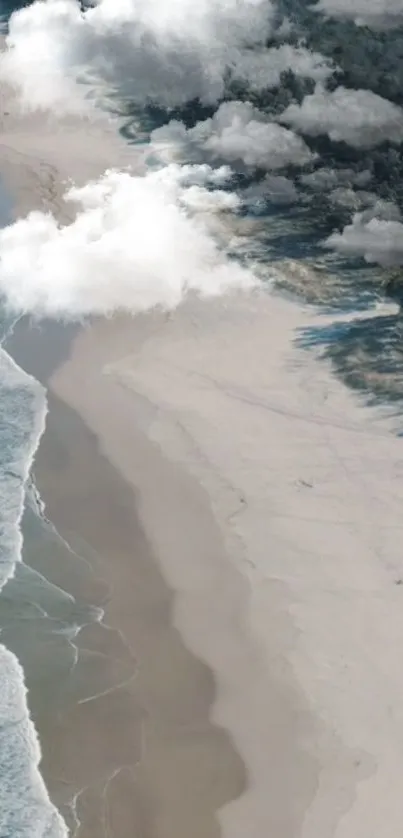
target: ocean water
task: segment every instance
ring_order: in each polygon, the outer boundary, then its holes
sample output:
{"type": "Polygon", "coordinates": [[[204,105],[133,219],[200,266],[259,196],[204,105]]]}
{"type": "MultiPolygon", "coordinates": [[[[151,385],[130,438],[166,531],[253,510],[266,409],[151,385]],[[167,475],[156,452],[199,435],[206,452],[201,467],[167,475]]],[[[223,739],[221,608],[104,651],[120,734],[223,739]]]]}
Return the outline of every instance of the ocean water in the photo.
{"type": "MultiPolygon", "coordinates": [[[[57,838],[67,835],[65,824],[50,801],[39,771],[40,750],[34,726],[29,716],[23,670],[14,654],[2,645],[0,651],[1,686],[0,693],[0,835],[4,838],[44,837],[57,838]]],[[[15,576],[17,563],[21,562],[22,543],[21,524],[28,478],[34,454],[45,426],[46,408],[46,396],[42,386],[18,367],[2,347],[0,353],[0,587],[0,619],[3,633],[7,625],[7,591],[10,580],[15,576]]],[[[5,320],[3,324],[3,336],[10,324],[5,320]]],[[[40,613],[40,606],[31,605],[40,613]]]]}
{"type": "MultiPolygon", "coordinates": [[[[23,669],[16,655],[4,643],[8,638],[15,644],[17,623],[46,617],[48,605],[44,600],[45,589],[51,587],[44,578],[39,586],[34,572],[22,564],[23,537],[21,527],[29,484],[30,471],[34,455],[44,429],[47,409],[46,393],[41,384],[17,366],[1,345],[14,322],[0,307],[0,642],[0,727],[0,838],[64,838],[68,834],[66,824],[50,799],[38,767],[41,755],[37,734],[28,710],[27,693],[23,669]],[[18,604],[23,577],[25,581],[25,595],[19,609],[18,604]]],[[[10,218],[10,200],[0,183],[0,223],[3,227],[10,218]]]]}
{"type": "MultiPolygon", "coordinates": [[[[0,810],[0,838],[66,838],[77,826],[73,800],[58,801],[60,812],[51,801],[40,771],[41,750],[35,724],[36,719],[48,719],[49,727],[71,691],[89,690],[87,683],[76,686],[74,673],[79,654],[73,641],[81,627],[102,618],[103,612],[99,607],[80,603],[59,585],[51,581],[54,565],[59,565],[58,576],[68,580],[81,579],[90,572],[86,562],[66,544],[46,518],[31,473],[34,456],[44,430],[47,410],[46,392],[40,383],[20,368],[0,344],[0,810]]],[[[0,319],[1,341],[10,329],[10,320],[3,315],[0,319]]]]}
{"type": "MultiPolygon", "coordinates": [[[[31,475],[34,457],[46,424],[47,401],[45,388],[16,364],[3,346],[16,321],[0,303],[0,838],[66,838],[77,825],[73,803],[65,807],[64,818],[51,800],[40,772],[41,752],[38,735],[31,715],[52,714],[60,705],[61,695],[77,661],[77,651],[73,641],[81,626],[102,618],[102,609],[79,604],[72,595],[47,579],[55,559],[66,566],[66,579],[71,573],[71,564],[80,565],[78,572],[82,573],[82,558],[72,552],[44,516],[42,504],[31,475]]],[[[0,182],[0,227],[10,222],[11,203],[4,187],[0,182]]]]}

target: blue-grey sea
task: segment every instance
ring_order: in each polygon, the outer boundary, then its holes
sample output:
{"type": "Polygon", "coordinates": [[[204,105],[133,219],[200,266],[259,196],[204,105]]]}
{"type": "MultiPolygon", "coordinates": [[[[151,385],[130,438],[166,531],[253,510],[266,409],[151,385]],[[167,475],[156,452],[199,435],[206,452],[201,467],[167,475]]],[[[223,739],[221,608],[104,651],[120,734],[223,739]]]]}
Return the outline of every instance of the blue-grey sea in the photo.
{"type": "MultiPolygon", "coordinates": [[[[44,784],[37,769],[40,753],[36,733],[28,714],[23,669],[10,648],[18,645],[18,639],[38,628],[41,621],[46,621],[49,613],[49,601],[53,598],[45,579],[22,564],[22,542],[21,523],[24,509],[25,495],[32,460],[44,427],[46,411],[46,397],[43,387],[18,367],[3,348],[0,348],[0,586],[7,585],[0,598],[0,638],[3,643],[0,648],[1,690],[0,695],[0,835],[4,838],[14,838],[26,836],[61,836],[65,834],[65,826],[55,808],[50,804],[44,784]]],[[[4,316],[1,326],[3,337],[11,325],[4,316]]],[[[28,657],[29,651],[26,645],[23,658],[28,657]]]]}
{"type": "MultiPolygon", "coordinates": [[[[21,530],[31,465],[44,427],[47,405],[44,388],[15,364],[2,345],[14,322],[0,310],[0,589],[0,667],[1,677],[0,700],[0,834],[2,838],[61,837],[67,834],[65,823],[50,801],[38,768],[40,749],[36,732],[28,711],[24,673],[21,663],[32,661],[33,644],[25,642],[40,630],[49,620],[49,615],[57,611],[58,599],[64,604],[65,596],[61,591],[54,591],[45,579],[22,562],[23,539],[21,530]],[[11,647],[20,652],[20,659],[11,651],[11,647]]],[[[11,203],[4,186],[0,184],[0,222],[2,227],[10,221],[11,203]]],[[[27,529],[29,516],[34,514],[34,504],[30,503],[31,512],[27,511],[27,529]]],[[[32,501],[35,496],[31,489],[32,501]]]]}
{"type": "MultiPolygon", "coordinates": [[[[74,810],[69,806],[62,816],[51,802],[44,782],[38,769],[41,754],[37,732],[32,720],[49,719],[57,713],[58,703],[76,662],[77,652],[72,641],[80,627],[101,617],[102,611],[78,604],[72,595],[50,581],[55,561],[64,562],[68,574],[69,561],[80,574],[81,560],[61,538],[44,515],[31,470],[35,454],[45,427],[47,401],[45,388],[17,365],[4,348],[3,344],[15,324],[3,309],[0,313],[0,765],[0,838],[63,838],[75,824],[74,810]]],[[[0,215],[2,226],[10,220],[11,203],[4,186],[0,183],[0,215]]]]}

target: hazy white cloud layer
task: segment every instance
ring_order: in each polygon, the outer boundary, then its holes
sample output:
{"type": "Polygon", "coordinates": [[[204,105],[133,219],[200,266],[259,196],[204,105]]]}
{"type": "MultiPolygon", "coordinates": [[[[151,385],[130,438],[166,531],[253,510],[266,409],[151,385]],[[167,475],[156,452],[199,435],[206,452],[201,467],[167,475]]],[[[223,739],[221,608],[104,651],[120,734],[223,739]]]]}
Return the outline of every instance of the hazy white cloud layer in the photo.
{"type": "Polygon", "coordinates": [[[82,12],[76,0],[37,0],[11,17],[8,43],[11,49],[2,62],[4,75],[19,84],[26,107],[57,107],[64,110],[81,107],[83,90],[75,82],[86,79],[94,84],[105,83],[140,104],[151,100],[168,107],[182,104],[195,97],[208,104],[216,102],[223,96],[226,80],[233,79],[243,82],[256,91],[278,85],[283,72],[290,69],[298,76],[324,82],[335,70],[330,60],[303,47],[284,44],[268,49],[264,48],[267,37],[274,32],[274,5],[272,0],[201,0],[197,3],[187,0],[173,0],[168,4],[163,0],[101,0],[94,7],[82,12]]]}
{"type": "MultiPolygon", "coordinates": [[[[50,107],[64,109],[78,106],[81,98],[76,84],[77,80],[87,79],[117,87],[120,93],[141,104],[151,100],[169,107],[197,98],[206,103],[214,103],[223,96],[227,71],[249,77],[260,69],[248,65],[246,54],[250,47],[262,48],[272,28],[274,10],[270,0],[185,0],[102,0],[83,13],[75,0],[38,0],[12,15],[7,43],[10,49],[2,61],[2,73],[19,84],[26,107],[50,107]]],[[[302,53],[296,58],[301,69],[304,61],[308,72],[321,75],[316,56],[311,60],[302,53]]],[[[274,65],[284,66],[285,56],[281,53],[274,61],[272,72],[280,72],[274,65]]]]}
{"type": "Polygon", "coordinates": [[[162,157],[178,156],[186,159],[198,157],[238,164],[270,170],[280,169],[291,164],[302,166],[315,158],[304,141],[293,132],[271,121],[262,113],[247,102],[234,101],[221,104],[213,117],[198,123],[188,130],[182,122],[172,121],[151,134],[152,143],[162,157]]]}
{"type": "Polygon", "coordinates": [[[352,20],[359,26],[366,26],[381,30],[402,26],[403,24],[403,0],[318,0],[317,4],[313,7],[316,11],[321,12],[328,16],[338,19],[352,20]]]}
{"type": "Polygon", "coordinates": [[[342,141],[356,148],[368,149],[377,146],[386,141],[397,144],[403,142],[403,109],[369,90],[356,90],[339,87],[333,91],[329,91],[318,85],[314,93],[305,97],[300,105],[292,104],[281,114],[280,121],[310,136],[328,135],[332,141],[342,141]]]}
{"type": "MultiPolygon", "coordinates": [[[[11,16],[6,52],[0,57],[0,75],[16,84],[25,107],[63,111],[86,108],[85,96],[92,90],[127,97],[138,114],[150,102],[169,109],[196,99],[215,110],[213,116],[190,127],[176,118],[151,133],[151,151],[166,168],[140,178],[110,172],[98,183],[69,193],[66,200],[77,199],[82,208],[74,224],[60,229],[53,217],[35,214],[1,232],[0,287],[15,307],[45,313],[112,311],[122,306],[134,311],[154,305],[176,305],[188,287],[208,294],[253,280],[249,272],[227,260],[217,247],[214,236],[220,214],[246,206],[300,202],[312,206],[320,193],[322,206],[345,217],[347,209],[353,217],[350,225],[327,240],[330,247],[387,264],[387,252],[394,263],[398,257],[397,239],[403,222],[377,201],[375,154],[385,155],[384,142],[399,146],[403,141],[403,108],[367,89],[354,89],[349,65],[349,88],[328,89],[331,76],[340,69],[327,57],[308,48],[309,42],[286,43],[295,23],[280,18],[275,0],[101,0],[83,12],[77,0],[37,0],[11,16]],[[230,167],[251,177],[254,169],[264,169],[267,177],[235,194],[221,187],[230,167]],[[327,136],[331,142],[343,142],[344,169],[337,168],[340,150],[330,144],[326,165],[310,147],[323,146],[314,138],[327,136]],[[306,167],[293,184],[286,168],[306,167]],[[302,80],[314,82],[314,92],[304,96],[302,80]],[[288,70],[297,77],[278,90],[288,70]],[[236,91],[242,101],[223,101],[236,91]],[[358,149],[363,163],[356,162],[358,149]]],[[[312,6],[318,13],[378,29],[393,28],[403,23],[403,0],[319,0],[312,6]]],[[[350,28],[360,45],[357,53],[350,51],[358,65],[371,66],[372,51],[364,45],[373,37],[378,50],[380,35],[350,28]]],[[[376,77],[383,93],[388,78],[397,78],[386,56],[376,77]]],[[[331,37],[337,39],[338,24],[331,37]]]]}
{"type": "Polygon", "coordinates": [[[117,310],[126,310],[135,313],[158,305],[169,309],[178,305],[189,290],[204,295],[215,295],[231,289],[252,287],[256,280],[250,271],[229,260],[216,244],[213,233],[215,214],[239,206],[239,198],[225,191],[206,188],[210,181],[222,180],[226,172],[213,173],[207,166],[195,167],[173,165],[142,177],[111,171],[97,182],[69,190],[65,198],[80,205],[74,223],[61,227],[50,213],[35,212],[0,231],[0,292],[13,310],[33,313],[38,316],[77,318],[93,313],[109,314],[117,310]]]}

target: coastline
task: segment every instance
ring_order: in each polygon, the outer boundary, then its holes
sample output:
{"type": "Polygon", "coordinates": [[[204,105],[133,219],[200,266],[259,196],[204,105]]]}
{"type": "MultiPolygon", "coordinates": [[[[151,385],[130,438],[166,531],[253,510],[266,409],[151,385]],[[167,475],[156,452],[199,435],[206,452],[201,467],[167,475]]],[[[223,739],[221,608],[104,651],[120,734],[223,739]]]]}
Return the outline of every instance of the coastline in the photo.
{"type": "MultiPolygon", "coordinates": [[[[40,769],[50,794],[76,838],[97,838],[111,827],[118,838],[140,831],[166,838],[219,836],[216,809],[243,791],[246,772],[225,731],[209,720],[209,710],[216,691],[210,670],[186,649],[177,630],[171,624],[171,597],[145,537],[137,513],[133,487],[125,483],[98,450],[94,435],[74,412],[48,391],[50,410],[32,471],[48,523],[40,535],[37,549],[29,537],[23,556],[38,579],[76,598],[76,610],[85,626],[74,637],[49,630],[37,647],[31,646],[23,631],[8,631],[9,644],[25,663],[29,686],[28,703],[40,736],[42,756],[40,769]],[[99,624],[93,606],[105,609],[105,620],[99,624]],[[30,656],[38,666],[38,672],[30,663],[30,656]]],[[[92,122],[74,121],[66,142],[63,125],[37,114],[16,114],[11,107],[3,118],[1,171],[14,202],[16,217],[37,208],[52,209],[63,222],[70,216],[62,202],[63,181],[73,174],[78,183],[103,172],[111,160],[120,165],[137,160],[101,118],[92,122]],[[96,148],[85,155],[89,129],[93,131],[96,148]],[[57,128],[60,143],[54,142],[57,128]]],[[[7,342],[7,349],[20,366],[46,385],[49,374],[65,359],[77,327],[20,322],[7,342]]],[[[18,573],[12,594],[25,584],[18,573]]]]}
{"type": "Polygon", "coordinates": [[[402,497],[401,446],[392,414],[368,408],[332,376],[328,366],[293,345],[296,331],[325,318],[264,291],[249,298],[230,297],[208,303],[190,300],[169,317],[157,313],[132,320],[123,318],[96,323],[76,337],[70,360],[53,375],[50,386],[95,429],[103,452],[135,487],[142,523],[168,583],[176,592],[174,619],[190,649],[213,669],[218,691],[211,718],[229,730],[249,773],[246,791],[219,812],[224,836],[260,838],[275,828],[280,836],[356,838],[379,835],[387,810],[396,830],[403,814],[398,779],[400,733],[403,723],[398,704],[403,685],[397,639],[403,630],[400,582],[403,570],[398,541],[402,497]],[[207,536],[212,525],[222,549],[210,552],[207,536]]]}
{"type": "Polygon", "coordinates": [[[76,677],[70,685],[65,708],[52,725],[46,719],[42,767],[52,798],[61,804],[63,789],[53,778],[62,775],[64,789],[76,799],[77,819],[83,823],[77,834],[79,838],[102,835],[101,824],[106,812],[109,828],[116,836],[133,834],[136,830],[158,836],[219,836],[214,810],[243,791],[244,769],[225,733],[208,720],[215,689],[209,670],[187,651],[171,621],[171,595],[162,578],[137,518],[135,497],[130,485],[125,485],[99,451],[94,436],[68,407],[51,396],[48,423],[35,463],[35,480],[46,505],[46,514],[70,544],[78,537],[97,554],[96,576],[100,575],[106,587],[104,623],[87,625],[75,640],[79,653],[76,677]],[[75,701],[75,689],[84,690],[86,697],[75,701]],[[97,658],[91,667],[91,654],[97,658]],[[87,696],[93,690],[99,697],[87,696]]]}
{"type": "MultiPolygon", "coordinates": [[[[379,838],[386,824],[394,837],[403,818],[400,786],[403,717],[399,701],[403,686],[398,639],[403,631],[401,604],[403,570],[399,542],[403,481],[401,446],[392,414],[368,407],[332,376],[329,365],[295,346],[296,335],[327,320],[310,309],[265,292],[206,303],[190,298],[175,312],[97,320],[81,329],[25,330],[26,342],[16,332],[14,357],[49,387],[51,411],[33,469],[48,517],[73,549],[83,550],[96,572],[86,580],[84,601],[105,607],[107,628],[93,620],[77,639],[83,666],[75,669],[67,708],[43,719],[43,769],[52,797],[61,808],[85,786],[77,805],[83,824],[76,838],[96,838],[112,824],[115,838],[126,838],[137,828],[159,838],[211,838],[258,838],[271,834],[287,838],[379,838]],[[92,751],[88,762],[81,758],[85,736],[92,751]],[[56,765],[68,772],[61,779],[56,765]]],[[[44,127],[55,186],[77,164],[78,178],[86,176],[87,159],[80,160],[79,142],[89,149],[85,130],[74,149],[52,148],[52,121],[44,127]]],[[[36,186],[14,186],[19,214],[35,205],[59,208],[57,195],[44,184],[35,149],[29,164],[36,186]]],[[[29,154],[29,131],[40,128],[29,116],[23,132],[9,129],[8,141],[29,154]]],[[[91,161],[94,175],[118,149],[107,140],[91,161]]],[[[80,573],[75,575],[75,593],[80,595],[80,573]]]]}
{"type": "MultiPolygon", "coordinates": [[[[251,593],[250,582],[232,560],[228,536],[217,521],[211,497],[203,483],[190,472],[184,463],[166,456],[149,433],[153,425],[152,407],[105,372],[104,366],[116,363],[121,355],[168,323],[165,316],[152,315],[134,320],[127,318],[98,322],[82,331],[75,339],[70,357],[49,380],[51,389],[79,413],[96,433],[103,452],[135,490],[141,520],[168,585],[174,593],[173,620],[188,648],[214,672],[217,690],[210,714],[212,722],[229,730],[246,764],[246,784],[218,813],[223,835],[233,838],[246,834],[257,838],[265,831],[276,827],[283,836],[297,834],[317,784],[317,761],[303,745],[304,736],[309,739],[316,724],[302,695],[289,675],[286,658],[276,663],[284,637],[275,645],[269,658],[247,624],[251,593]]],[[[272,629],[277,633],[283,626],[274,607],[272,629]]],[[[232,488],[227,499],[228,511],[233,512],[234,498],[232,488]]],[[[197,829],[197,819],[191,822],[192,835],[197,829]]],[[[53,501],[53,488],[44,495],[53,501]]]]}

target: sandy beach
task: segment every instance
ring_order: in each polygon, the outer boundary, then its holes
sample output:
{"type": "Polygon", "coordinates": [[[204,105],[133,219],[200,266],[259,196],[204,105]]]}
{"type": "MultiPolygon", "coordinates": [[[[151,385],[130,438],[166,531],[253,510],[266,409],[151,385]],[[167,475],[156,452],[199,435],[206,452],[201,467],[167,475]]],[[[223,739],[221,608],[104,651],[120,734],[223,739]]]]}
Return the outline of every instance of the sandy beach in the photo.
{"type": "MultiPolygon", "coordinates": [[[[368,407],[334,378],[330,366],[295,345],[297,335],[326,319],[307,307],[285,300],[270,289],[205,302],[190,298],[175,312],[97,320],[76,331],[68,348],[46,374],[50,397],[48,424],[35,464],[35,476],[49,518],[67,541],[81,540],[96,553],[95,569],[104,582],[105,628],[83,630],[78,649],[99,652],[109,691],[93,700],[69,704],[53,728],[43,729],[43,772],[54,799],[60,804],[78,793],[79,838],[146,836],[158,838],[267,838],[395,838],[403,820],[401,788],[403,721],[400,698],[403,688],[401,659],[403,568],[399,539],[403,493],[403,456],[394,418],[385,411],[368,407]]],[[[41,181],[40,124],[36,116],[37,147],[31,155],[26,138],[31,116],[25,126],[10,124],[2,140],[3,164],[23,152],[36,186],[29,193],[8,175],[19,213],[36,200],[41,181]]],[[[86,170],[81,153],[59,145],[48,156],[57,185],[79,156],[78,177],[86,170]]],[[[18,334],[13,354],[31,373],[42,376],[33,350],[18,349],[18,334]]],[[[89,176],[120,148],[100,143],[89,176]]],[[[45,161],[52,142],[52,123],[44,123],[45,161]]],[[[54,197],[45,186],[41,198],[53,206],[54,197]]],[[[37,333],[38,358],[46,354],[37,333]]]]}
{"type": "Polygon", "coordinates": [[[402,492],[400,441],[392,434],[392,420],[364,408],[315,359],[293,348],[294,330],[314,321],[314,314],[268,294],[254,298],[206,304],[191,302],[170,318],[154,315],[137,322],[100,323],[79,336],[69,362],[52,378],[52,387],[95,428],[104,453],[136,489],[141,519],[175,597],[174,618],[189,647],[213,669],[218,687],[212,718],[228,729],[248,769],[248,789],[220,813],[223,834],[234,838],[247,833],[255,838],[276,828],[281,835],[378,835],[388,811],[396,811],[396,825],[401,817],[398,775],[401,675],[399,645],[402,623],[400,602],[402,567],[397,537],[402,492]],[[220,537],[221,549],[211,549],[207,537],[212,523],[220,537]]]}
{"type": "MultiPolygon", "coordinates": [[[[100,607],[105,610],[104,621],[83,627],[76,640],[78,660],[60,698],[60,688],[42,697],[34,688],[31,708],[40,737],[42,752],[41,770],[52,799],[60,809],[76,838],[99,838],[111,834],[119,838],[137,835],[218,838],[220,829],[217,812],[224,804],[241,794],[246,784],[246,770],[226,730],[209,718],[216,692],[212,670],[191,653],[172,619],[174,593],[164,578],[145,533],[137,508],[137,486],[126,481],[100,451],[96,434],[65,401],[59,398],[48,377],[68,356],[76,329],[48,322],[45,327],[23,323],[8,340],[7,348],[20,365],[50,388],[47,426],[34,465],[35,482],[50,522],[73,551],[83,552],[91,572],[76,569],[66,553],[45,567],[48,580],[75,596],[77,601],[100,607]]],[[[72,171],[78,183],[103,172],[110,161],[133,162],[133,156],[103,119],[90,124],[99,154],[83,154],[89,123],[73,121],[71,140],[51,118],[16,115],[18,130],[3,130],[1,172],[18,215],[37,208],[55,211],[62,221],[72,217],[60,200],[72,171]],[[61,156],[56,137],[64,143],[61,156]]],[[[102,413],[112,397],[107,378],[105,391],[101,389],[99,408],[102,413]]],[[[211,539],[212,553],[222,550],[213,528],[211,539]]],[[[44,571],[35,556],[33,568],[44,571]]]]}
{"type": "Polygon", "coordinates": [[[113,830],[112,835],[152,834],[158,836],[219,835],[215,809],[242,792],[245,782],[244,769],[225,732],[210,722],[209,711],[216,692],[210,670],[190,654],[172,623],[172,598],[138,519],[133,486],[124,482],[98,451],[96,439],[74,413],[52,399],[48,426],[34,471],[49,517],[71,544],[79,537],[98,554],[96,573],[108,587],[104,603],[106,629],[96,624],[83,629],[78,638],[80,670],[75,679],[83,679],[87,696],[93,689],[95,697],[76,703],[67,697],[67,706],[50,729],[48,720],[45,729],[43,769],[56,799],[78,793],[76,814],[82,825],[78,836],[96,836],[113,830]],[[69,432],[61,437],[60,429],[68,424],[69,432]],[[98,660],[87,659],[86,653],[96,653],[98,660]],[[64,790],[56,779],[61,775],[66,785],[64,790]]]}

